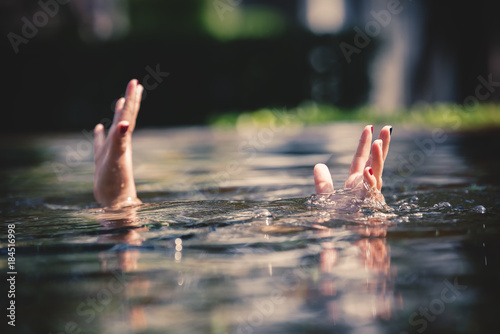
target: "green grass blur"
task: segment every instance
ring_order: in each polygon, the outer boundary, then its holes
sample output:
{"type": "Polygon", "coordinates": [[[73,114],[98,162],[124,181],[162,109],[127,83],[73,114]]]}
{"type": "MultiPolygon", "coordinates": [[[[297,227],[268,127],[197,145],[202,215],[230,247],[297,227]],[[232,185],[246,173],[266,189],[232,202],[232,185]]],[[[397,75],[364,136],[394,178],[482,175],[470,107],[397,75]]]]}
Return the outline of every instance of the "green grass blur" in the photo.
{"type": "Polygon", "coordinates": [[[210,117],[210,125],[217,127],[232,127],[242,125],[249,125],[266,126],[270,125],[283,126],[311,125],[342,121],[353,121],[376,124],[396,124],[411,125],[423,128],[438,128],[461,131],[476,130],[487,128],[500,128],[500,106],[495,104],[479,104],[471,106],[465,106],[454,104],[419,105],[406,110],[397,110],[390,113],[370,107],[364,107],[352,110],[341,109],[331,105],[324,105],[313,103],[306,103],[296,108],[285,110],[267,108],[241,113],[227,113],[210,117]]]}

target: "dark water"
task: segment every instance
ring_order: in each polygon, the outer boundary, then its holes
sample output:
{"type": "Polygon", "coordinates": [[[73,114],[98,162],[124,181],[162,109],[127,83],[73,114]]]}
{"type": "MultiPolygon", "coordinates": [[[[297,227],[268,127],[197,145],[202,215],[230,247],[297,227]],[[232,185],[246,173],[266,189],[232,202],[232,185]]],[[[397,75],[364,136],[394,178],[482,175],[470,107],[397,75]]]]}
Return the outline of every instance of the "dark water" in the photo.
{"type": "MultiPolygon", "coordinates": [[[[4,137],[1,144],[2,228],[1,239],[2,277],[7,277],[7,226],[15,223],[16,249],[16,328],[7,328],[14,333],[422,333],[496,333],[500,295],[498,291],[500,250],[499,243],[499,140],[496,132],[462,134],[419,132],[395,127],[384,177],[384,193],[390,210],[380,210],[359,206],[355,209],[340,205],[334,207],[311,205],[313,164],[328,161],[337,188],[342,188],[362,124],[345,124],[311,128],[241,128],[236,132],[202,128],[137,131],[134,141],[134,161],[139,194],[145,204],[139,207],[106,212],[93,205],[92,186],[93,165],[89,142],[84,134],[4,137]]],[[[2,310],[8,307],[7,286],[1,293],[2,310]]],[[[2,327],[8,322],[3,314],[2,327]]]]}

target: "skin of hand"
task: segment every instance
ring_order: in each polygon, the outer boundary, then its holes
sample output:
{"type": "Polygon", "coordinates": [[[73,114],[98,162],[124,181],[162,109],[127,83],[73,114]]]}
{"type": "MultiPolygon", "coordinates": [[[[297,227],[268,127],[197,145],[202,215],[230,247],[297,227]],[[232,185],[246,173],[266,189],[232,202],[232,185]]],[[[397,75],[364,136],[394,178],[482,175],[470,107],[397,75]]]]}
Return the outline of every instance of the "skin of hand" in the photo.
{"type": "Polygon", "coordinates": [[[143,87],[139,84],[137,80],[133,79],[128,83],[125,96],[119,99],[115,106],[115,110],[113,122],[106,137],[103,124],[98,124],[94,130],[94,161],[95,165],[94,182],[94,195],[96,200],[101,206],[114,208],[129,205],[141,204],[141,202],[137,197],[133,173],[132,156],[132,146],[131,142],[142,97],[143,87]]]}
{"type": "MultiPolygon", "coordinates": [[[[373,126],[367,124],[362,132],[357,149],[352,161],[347,179],[344,186],[346,188],[355,188],[360,187],[364,193],[365,196],[372,195],[383,198],[381,194],[382,184],[382,176],[385,160],[388,154],[392,130],[392,127],[388,125],[383,127],[378,138],[372,143],[373,126]]],[[[314,168],[314,177],[316,194],[328,194],[334,191],[332,178],[328,168],[325,164],[317,164],[314,168]]]]}

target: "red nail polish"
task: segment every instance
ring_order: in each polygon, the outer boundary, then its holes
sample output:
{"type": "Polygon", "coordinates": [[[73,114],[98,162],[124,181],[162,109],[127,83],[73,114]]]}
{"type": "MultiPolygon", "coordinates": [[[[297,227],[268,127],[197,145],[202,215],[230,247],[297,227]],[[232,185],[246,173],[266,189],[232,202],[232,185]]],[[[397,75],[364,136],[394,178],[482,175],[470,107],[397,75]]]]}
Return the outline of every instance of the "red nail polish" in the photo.
{"type": "Polygon", "coordinates": [[[128,123],[127,125],[122,125],[120,129],[120,132],[122,135],[126,133],[129,127],[128,123]]]}
{"type": "Polygon", "coordinates": [[[373,171],[371,167],[369,170],[370,175],[373,175],[373,171]]]}
{"type": "Polygon", "coordinates": [[[373,135],[373,130],[374,130],[372,125],[371,128],[371,132],[373,135]]]}

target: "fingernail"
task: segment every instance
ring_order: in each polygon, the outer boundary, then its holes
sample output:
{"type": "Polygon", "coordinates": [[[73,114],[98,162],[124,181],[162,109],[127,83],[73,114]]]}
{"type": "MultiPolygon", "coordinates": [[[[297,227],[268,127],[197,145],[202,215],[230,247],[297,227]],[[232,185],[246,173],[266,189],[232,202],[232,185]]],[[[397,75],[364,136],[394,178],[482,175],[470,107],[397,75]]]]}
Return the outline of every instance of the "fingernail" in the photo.
{"type": "Polygon", "coordinates": [[[369,170],[370,175],[373,175],[373,171],[371,167],[369,170]]]}
{"type": "Polygon", "coordinates": [[[390,131],[390,135],[392,135],[392,130],[393,128],[391,126],[390,131]]]}
{"type": "Polygon", "coordinates": [[[374,130],[372,125],[371,128],[371,132],[373,135],[373,130],[374,130]]]}
{"type": "Polygon", "coordinates": [[[127,125],[122,125],[120,129],[120,133],[123,135],[126,133],[129,127],[128,123],[127,125]]]}

